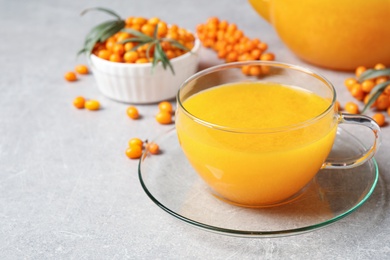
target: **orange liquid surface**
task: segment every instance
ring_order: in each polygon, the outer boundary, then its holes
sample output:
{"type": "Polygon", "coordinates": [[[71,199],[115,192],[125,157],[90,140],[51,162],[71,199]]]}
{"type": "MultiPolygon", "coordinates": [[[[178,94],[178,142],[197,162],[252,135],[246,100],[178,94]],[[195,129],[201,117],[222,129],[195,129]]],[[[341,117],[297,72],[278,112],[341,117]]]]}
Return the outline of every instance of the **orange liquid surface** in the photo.
{"type": "Polygon", "coordinates": [[[196,94],[184,101],[183,106],[193,115],[202,120],[222,126],[247,129],[247,133],[234,133],[204,126],[187,116],[183,111],[179,110],[176,117],[176,126],[180,142],[184,152],[192,165],[200,175],[218,195],[234,203],[250,206],[261,206],[280,202],[294,195],[306,185],[318,171],[331,150],[336,131],[336,124],[333,110],[325,114],[313,124],[285,131],[266,131],[259,133],[258,129],[269,129],[292,126],[307,121],[323,113],[330,106],[331,101],[314,94],[298,88],[275,84],[253,83],[242,83],[216,87],[196,94]]]}

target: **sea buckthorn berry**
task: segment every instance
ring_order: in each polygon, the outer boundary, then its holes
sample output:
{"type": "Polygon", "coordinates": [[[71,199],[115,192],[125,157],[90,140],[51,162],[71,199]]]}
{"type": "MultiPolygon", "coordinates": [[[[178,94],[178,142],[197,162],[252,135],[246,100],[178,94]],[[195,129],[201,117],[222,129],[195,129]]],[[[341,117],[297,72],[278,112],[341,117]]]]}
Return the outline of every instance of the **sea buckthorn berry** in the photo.
{"type": "Polygon", "coordinates": [[[102,59],[109,60],[109,59],[111,55],[111,51],[104,49],[103,49],[99,51],[97,56],[102,59]]]}
{"type": "Polygon", "coordinates": [[[118,53],[114,53],[110,55],[109,60],[112,62],[122,62],[122,60],[121,55],[117,54],[118,53]]]}
{"type": "Polygon", "coordinates": [[[378,70],[383,69],[387,68],[386,67],[384,64],[380,63],[379,63],[375,65],[374,68],[374,69],[378,70]]]}
{"type": "Polygon", "coordinates": [[[360,66],[356,68],[355,73],[356,77],[359,77],[363,72],[367,70],[368,69],[364,66],[360,66]]]}
{"type": "Polygon", "coordinates": [[[142,150],[143,145],[143,141],[139,138],[131,138],[128,143],[128,147],[139,146],[142,150]]]}
{"type": "Polygon", "coordinates": [[[147,19],[143,17],[134,17],[132,21],[133,24],[143,25],[144,24],[147,22],[147,19]]]}
{"type": "Polygon", "coordinates": [[[271,70],[271,67],[266,65],[262,65],[261,68],[262,74],[269,74],[271,70]]]}
{"type": "Polygon", "coordinates": [[[390,84],[388,85],[387,85],[383,91],[383,93],[389,96],[390,98],[390,84]]]}
{"type": "Polygon", "coordinates": [[[149,36],[153,36],[155,28],[156,27],[150,24],[144,24],[143,26],[142,24],[141,31],[141,32],[149,36]]]}
{"type": "Polygon", "coordinates": [[[351,90],[353,85],[359,82],[354,78],[348,78],[344,81],[344,85],[348,88],[346,89],[351,90]]]}
{"type": "Polygon", "coordinates": [[[345,110],[349,113],[354,114],[358,114],[359,112],[359,108],[357,104],[353,102],[347,102],[345,105],[345,110]]]}
{"type": "Polygon", "coordinates": [[[147,63],[150,61],[146,58],[140,58],[136,60],[135,63],[140,64],[147,63]]]}
{"type": "Polygon", "coordinates": [[[135,43],[131,42],[126,42],[124,45],[125,52],[131,51],[135,46],[135,43]]]}
{"type": "Polygon", "coordinates": [[[128,158],[133,159],[139,159],[142,155],[142,148],[136,145],[132,146],[126,149],[125,153],[128,158]]]}
{"type": "Polygon", "coordinates": [[[129,33],[125,32],[121,32],[119,36],[118,36],[116,40],[119,44],[120,43],[125,40],[131,38],[131,35],[129,33]]]}
{"type": "Polygon", "coordinates": [[[384,94],[382,94],[377,98],[376,103],[376,108],[379,110],[386,110],[390,105],[390,101],[388,96],[384,94]]]}
{"type": "Polygon", "coordinates": [[[73,101],[73,104],[76,108],[81,109],[83,109],[85,105],[85,98],[81,96],[76,97],[73,101]]]}
{"type": "Polygon", "coordinates": [[[128,51],[124,54],[123,58],[125,62],[130,63],[134,63],[138,58],[139,57],[138,52],[134,51],[128,51]]]}
{"type": "Polygon", "coordinates": [[[341,110],[341,105],[339,101],[335,101],[335,110],[336,112],[341,110]]]}
{"type": "Polygon", "coordinates": [[[272,53],[263,53],[262,55],[261,53],[260,60],[265,61],[273,61],[275,59],[275,55],[272,53]]]}
{"type": "Polygon", "coordinates": [[[128,116],[132,119],[138,119],[139,117],[139,113],[138,109],[134,106],[130,106],[126,109],[128,110],[126,111],[128,116]]]}
{"type": "MultiPolygon", "coordinates": [[[[364,104],[367,104],[369,100],[371,97],[371,95],[369,94],[365,96],[364,101],[363,99],[364,104]]],[[[375,108],[377,103],[377,100],[376,100],[371,104],[370,108],[375,108]]]]}
{"type": "Polygon", "coordinates": [[[245,65],[243,66],[242,66],[241,70],[243,74],[249,76],[250,74],[249,75],[250,67],[249,65],[245,65]]]}
{"type": "Polygon", "coordinates": [[[362,100],[364,99],[364,90],[363,92],[361,84],[357,83],[353,85],[351,91],[351,95],[356,98],[356,99],[361,101],[362,100]]]}
{"type": "Polygon", "coordinates": [[[262,74],[262,70],[261,66],[250,66],[249,69],[249,75],[252,76],[260,76],[262,74]]]}
{"type": "Polygon", "coordinates": [[[381,77],[377,77],[375,80],[375,84],[377,85],[385,82],[388,81],[388,77],[384,76],[379,76],[381,77]]]}
{"type": "Polygon", "coordinates": [[[65,73],[64,77],[67,81],[72,82],[77,80],[77,77],[75,73],[73,72],[68,72],[66,73],[65,73]]]}
{"type": "Polygon", "coordinates": [[[257,47],[262,51],[264,52],[265,51],[268,49],[268,44],[264,43],[265,42],[260,42],[257,47]]]}
{"type": "Polygon", "coordinates": [[[95,100],[89,100],[85,102],[85,108],[92,111],[95,111],[100,109],[100,105],[99,101],[95,100]]]}
{"type": "Polygon", "coordinates": [[[120,56],[124,54],[125,52],[124,45],[122,44],[116,43],[113,47],[112,49],[113,53],[118,54],[120,56]]]}
{"type": "Polygon", "coordinates": [[[88,74],[89,72],[88,67],[85,65],[79,64],[81,65],[77,65],[75,68],[75,71],[80,74],[88,74]]]}
{"type": "Polygon", "coordinates": [[[361,87],[362,89],[365,93],[369,93],[375,86],[375,82],[372,80],[365,80],[361,83],[361,87]]]}
{"type": "Polygon", "coordinates": [[[151,17],[153,18],[149,18],[147,21],[148,24],[155,25],[159,23],[160,19],[157,17],[151,17]]]}
{"type": "Polygon", "coordinates": [[[155,144],[157,143],[152,142],[147,144],[147,149],[150,153],[155,155],[160,153],[160,150],[159,145],[155,144]]]}
{"type": "Polygon", "coordinates": [[[174,112],[173,107],[171,103],[167,101],[163,101],[158,104],[159,111],[163,111],[167,112],[171,114],[174,112]]]}
{"type": "Polygon", "coordinates": [[[173,123],[172,116],[172,114],[166,111],[161,111],[157,113],[156,117],[155,117],[157,122],[161,124],[169,124],[173,123]]]}
{"type": "Polygon", "coordinates": [[[380,127],[384,126],[386,122],[385,117],[382,113],[377,113],[373,115],[372,118],[380,127]]]}

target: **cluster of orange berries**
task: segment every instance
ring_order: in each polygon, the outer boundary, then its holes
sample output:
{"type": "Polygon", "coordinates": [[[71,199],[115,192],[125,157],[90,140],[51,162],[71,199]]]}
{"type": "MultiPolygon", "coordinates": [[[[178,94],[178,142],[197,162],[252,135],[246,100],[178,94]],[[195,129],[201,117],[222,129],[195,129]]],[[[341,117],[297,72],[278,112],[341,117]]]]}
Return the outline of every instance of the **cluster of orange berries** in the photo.
{"type": "Polygon", "coordinates": [[[125,152],[126,156],[131,159],[138,159],[142,156],[143,150],[143,148],[151,154],[155,155],[160,153],[160,149],[157,143],[151,142],[145,141],[145,142],[138,138],[131,138],[128,143],[128,147],[125,152]]]}
{"type": "Polygon", "coordinates": [[[91,100],[87,100],[83,97],[82,96],[78,96],[73,100],[73,104],[76,108],[80,109],[84,109],[84,108],[88,110],[95,111],[100,109],[100,102],[96,100],[92,99],[91,100]]]}
{"type": "MultiPolygon", "coordinates": [[[[82,96],[77,96],[77,97],[73,99],[73,106],[79,109],[84,109],[84,108],[88,110],[95,111],[100,109],[100,102],[96,100],[93,99],[87,100],[82,96]]],[[[89,70],[87,66],[85,65],[80,64],[75,67],[75,72],[71,71],[67,72],[64,76],[65,80],[72,82],[76,81],[77,77],[76,73],[83,75],[89,74],[89,70]]]]}
{"type": "MultiPolygon", "coordinates": [[[[158,104],[158,108],[159,110],[155,117],[156,121],[161,124],[172,124],[173,122],[174,109],[171,103],[167,101],[163,101],[158,104]]],[[[140,115],[138,109],[134,106],[129,106],[127,109],[126,114],[127,112],[128,117],[135,120],[140,118],[140,115]]]]}
{"type": "MultiPolygon", "coordinates": [[[[367,68],[363,66],[358,66],[355,71],[355,77],[347,78],[344,82],[344,84],[354,98],[366,104],[367,104],[371,96],[370,91],[377,85],[385,82],[389,80],[390,76],[382,76],[371,79],[369,79],[359,82],[358,79],[363,72],[367,70],[367,68]]],[[[390,83],[378,97],[370,107],[378,111],[386,111],[389,116],[390,114],[390,83]]],[[[346,103],[345,108],[347,112],[356,114],[360,112],[359,107],[356,103],[351,101],[346,103]]],[[[371,117],[381,126],[385,125],[386,122],[385,117],[382,113],[378,112],[371,117]]],[[[387,67],[381,63],[377,63],[373,69],[384,69],[387,67]]]]}
{"type": "Polygon", "coordinates": [[[64,77],[66,81],[72,82],[77,80],[77,76],[76,73],[83,75],[85,75],[89,73],[88,67],[85,65],[77,65],[75,68],[75,72],[73,71],[69,71],[65,73],[64,77]]]}
{"type": "MultiPolygon", "coordinates": [[[[159,146],[153,142],[148,143],[147,141],[143,142],[140,138],[131,138],[128,144],[128,147],[125,152],[126,156],[131,159],[138,159],[142,156],[144,147],[151,154],[159,154],[160,150],[159,146]]],[[[173,117],[174,111],[173,107],[171,103],[167,101],[163,101],[158,104],[159,111],[155,117],[156,121],[161,124],[169,124],[173,123],[173,117]]],[[[129,106],[126,111],[129,118],[136,120],[140,118],[140,114],[138,110],[135,106],[129,106]]]]}
{"type": "MultiPolygon", "coordinates": [[[[92,52],[94,54],[100,58],[114,62],[131,63],[147,63],[152,61],[154,56],[154,48],[149,48],[149,44],[145,44],[135,49],[138,43],[134,42],[121,43],[125,40],[135,37],[135,36],[125,31],[121,31],[109,37],[106,41],[96,43],[92,52]]],[[[175,25],[170,25],[156,17],[148,19],[141,17],[128,17],[125,21],[125,28],[129,28],[135,30],[152,37],[157,27],[157,37],[175,40],[190,50],[194,47],[195,38],[193,34],[185,29],[175,25]]],[[[172,59],[188,52],[179,48],[167,41],[162,41],[161,46],[168,59],[172,59]]]]}
{"type": "MultiPolygon", "coordinates": [[[[217,52],[219,58],[223,59],[227,62],[243,61],[256,60],[271,61],[275,59],[275,54],[266,51],[268,47],[267,43],[263,42],[256,38],[252,39],[248,38],[237,26],[235,23],[229,23],[225,20],[220,20],[216,17],[211,17],[203,24],[199,24],[196,29],[197,34],[203,46],[207,48],[211,48],[217,52]]],[[[264,66],[244,66],[242,70],[245,75],[256,76],[268,73],[268,67],[264,66]]]]}

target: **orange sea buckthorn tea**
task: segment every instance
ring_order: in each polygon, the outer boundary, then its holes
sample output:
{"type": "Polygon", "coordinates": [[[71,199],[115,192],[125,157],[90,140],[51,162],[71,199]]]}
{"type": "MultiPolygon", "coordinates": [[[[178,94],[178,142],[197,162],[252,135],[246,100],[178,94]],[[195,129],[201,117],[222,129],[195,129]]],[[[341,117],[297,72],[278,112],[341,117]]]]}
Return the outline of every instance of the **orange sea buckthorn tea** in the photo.
{"type": "Polygon", "coordinates": [[[178,137],[184,153],[195,170],[212,189],[217,196],[229,202],[243,206],[256,207],[275,205],[288,201],[308,184],[322,167],[353,167],[362,163],[373,155],[379,143],[379,128],[372,119],[364,116],[339,114],[335,108],[335,93],[331,84],[320,76],[303,69],[284,64],[256,62],[247,62],[218,66],[198,73],[184,83],[178,94],[178,107],[176,117],[176,126],[178,137]],[[363,157],[347,162],[326,163],[326,159],[332,148],[339,123],[355,123],[357,117],[362,123],[357,123],[371,128],[376,136],[375,143],[363,157]],[[247,77],[240,73],[240,68],[247,64],[266,66],[270,69],[268,74],[261,78],[247,77]]]}

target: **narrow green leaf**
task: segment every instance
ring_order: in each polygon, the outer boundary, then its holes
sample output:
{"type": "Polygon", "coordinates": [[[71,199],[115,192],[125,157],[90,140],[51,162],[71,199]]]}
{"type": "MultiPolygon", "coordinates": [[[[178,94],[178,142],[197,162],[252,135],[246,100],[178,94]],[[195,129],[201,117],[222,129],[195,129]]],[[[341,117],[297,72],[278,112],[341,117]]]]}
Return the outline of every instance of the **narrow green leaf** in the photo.
{"type": "Polygon", "coordinates": [[[149,44],[146,51],[146,56],[149,61],[150,58],[150,54],[151,48],[155,46],[155,44],[157,43],[153,42],[149,44]]]}
{"type": "Polygon", "coordinates": [[[186,47],[179,42],[173,39],[165,38],[163,38],[162,41],[166,41],[168,42],[175,47],[176,47],[183,50],[188,51],[190,51],[190,49],[186,47]]]}
{"type": "Polygon", "coordinates": [[[122,30],[125,32],[127,32],[139,38],[151,41],[155,39],[139,31],[133,29],[125,28],[122,30]]]}
{"type": "Polygon", "coordinates": [[[158,22],[155,27],[154,34],[153,32],[153,37],[154,39],[158,39],[158,22]]]}
{"type": "Polygon", "coordinates": [[[86,39],[88,39],[95,38],[97,34],[98,34],[102,31],[108,30],[106,29],[113,26],[112,25],[116,23],[118,21],[114,20],[110,20],[102,23],[92,28],[90,32],[87,34],[86,39]]]}
{"type": "Polygon", "coordinates": [[[123,21],[117,21],[117,23],[115,24],[113,24],[113,26],[104,31],[103,32],[100,36],[99,39],[100,42],[103,42],[109,38],[109,37],[122,30],[125,25],[125,22],[123,21]]]}
{"type": "Polygon", "coordinates": [[[121,41],[118,43],[124,44],[128,42],[142,43],[146,43],[149,41],[144,41],[146,40],[139,38],[135,38],[135,37],[133,38],[129,38],[121,41]]]}
{"type": "Polygon", "coordinates": [[[382,76],[390,76],[390,68],[385,68],[387,69],[378,69],[380,70],[374,69],[369,69],[363,72],[360,76],[358,80],[361,82],[365,80],[374,78],[382,76]]]}
{"type": "Polygon", "coordinates": [[[174,76],[175,74],[173,67],[165,53],[162,48],[160,43],[159,41],[156,45],[156,48],[155,53],[158,53],[160,57],[158,58],[160,58],[164,69],[168,66],[173,74],[174,76]]]}
{"type": "Polygon", "coordinates": [[[122,20],[122,18],[117,14],[113,11],[109,9],[100,7],[97,7],[93,8],[89,8],[82,11],[81,14],[82,15],[86,14],[87,12],[94,11],[101,11],[111,15],[115,17],[119,20],[122,20]]]}
{"type": "Polygon", "coordinates": [[[135,46],[130,50],[134,51],[138,49],[138,48],[151,42],[141,42],[141,43],[135,46]]]}
{"type": "Polygon", "coordinates": [[[383,82],[377,85],[373,88],[369,94],[369,99],[367,103],[365,105],[362,111],[362,114],[373,104],[382,93],[385,88],[390,84],[390,79],[389,81],[383,82]]]}
{"type": "Polygon", "coordinates": [[[370,97],[368,101],[365,105],[361,113],[362,114],[364,114],[368,108],[372,105],[381,94],[381,92],[377,92],[372,95],[370,93],[370,97]]]}

